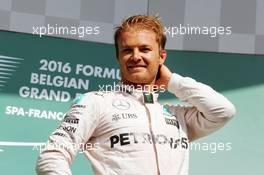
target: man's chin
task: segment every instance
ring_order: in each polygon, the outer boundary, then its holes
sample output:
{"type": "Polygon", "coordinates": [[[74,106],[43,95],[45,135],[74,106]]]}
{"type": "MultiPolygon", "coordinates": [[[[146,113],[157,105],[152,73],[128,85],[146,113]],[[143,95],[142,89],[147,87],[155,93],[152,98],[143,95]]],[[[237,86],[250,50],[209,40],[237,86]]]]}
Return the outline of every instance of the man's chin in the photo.
{"type": "Polygon", "coordinates": [[[131,75],[129,79],[130,82],[136,84],[144,84],[148,83],[147,78],[146,80],[146,76],[140,75],[131,75]]]}

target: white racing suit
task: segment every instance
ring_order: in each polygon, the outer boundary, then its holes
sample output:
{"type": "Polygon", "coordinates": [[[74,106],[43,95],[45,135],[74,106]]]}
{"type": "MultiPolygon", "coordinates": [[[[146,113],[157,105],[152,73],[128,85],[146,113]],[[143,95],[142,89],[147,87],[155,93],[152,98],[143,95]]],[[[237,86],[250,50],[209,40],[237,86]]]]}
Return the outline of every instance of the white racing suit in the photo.
{"type": "Polygon", "coordinates": [[[91,162],[96,175],[188,175],[189,149],[189,142],[196,139],[207,135],[223,126],[235,113],[235,108],[226,98],[209,87],[190,78],[184,77],[174,73],[171,78],[168,85],[168,91],[172,93],[181,100],[187,102],[193,106],[167,105],[162,105],[157,100],[158,93],[147,94],[137,90],[127,91],[122,88],[118,91],[104,92],[91,92],[87,93],[75,101],[61,124],[53,133],[49,138],[47,147],[39,156],[37,163],[36,170],[39,175],[71,175],[70,165],[73,161],[79,147],[83,149],[84,153],[91,162]]]}

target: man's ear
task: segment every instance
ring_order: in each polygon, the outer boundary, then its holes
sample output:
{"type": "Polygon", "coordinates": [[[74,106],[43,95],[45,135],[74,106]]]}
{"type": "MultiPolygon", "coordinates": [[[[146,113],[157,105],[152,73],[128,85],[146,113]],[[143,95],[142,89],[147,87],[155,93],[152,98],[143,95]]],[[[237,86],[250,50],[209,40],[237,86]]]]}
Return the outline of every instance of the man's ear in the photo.
{"type": "Polygon", "coordinates": [[[158,65],[162,65],[165,61],[167,57],[167,53],[165,49],[162,49],[160,52],[160,64],[158,65]]]}

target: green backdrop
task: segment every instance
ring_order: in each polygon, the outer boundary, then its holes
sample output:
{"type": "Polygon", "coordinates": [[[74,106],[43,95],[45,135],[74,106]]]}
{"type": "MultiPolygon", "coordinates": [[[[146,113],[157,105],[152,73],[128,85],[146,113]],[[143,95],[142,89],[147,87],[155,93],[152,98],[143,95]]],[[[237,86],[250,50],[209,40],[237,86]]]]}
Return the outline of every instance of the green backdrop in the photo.
{"type": "MultiPolygon", "coordinates": [[[[24,34],[0,31],[0,155],[0,164],[1,174],[8,174],[12,175],[23,174],[29,175],[34,174],[35,163],[39,152],[36,145],[45,142],[51,133],[59,124],[63,113],[68,110],[71,101],[77,93],[82,93],[92,90],[98,90],[99,85],[108,84],[119,81],[119,72],[113,45],[48,37],[41,37],[24,34]]],[[[192,146],[190,166],[190,175],[200,174],[207,175],[238,174],[242,175],[255,174],[263,174],[264,150],[263,130],[264,118],[262,110],[264,106],[264,56],[198,52],[168,51],[168,58],[166,63],[172,71],[185,76],[190,76],[211,86],[225,95],[234,103],[237,109],[237,113],[234,119],[222,129],[207,137],[199,140],[192,146]]],[[[84,175],[92,174],[91,166],[82,153],[78,155],[72,167],[73,174],[84,175]]],[[[179,103],[171,94],[161,94],[161,101],[175,103],[179,103]]]]}

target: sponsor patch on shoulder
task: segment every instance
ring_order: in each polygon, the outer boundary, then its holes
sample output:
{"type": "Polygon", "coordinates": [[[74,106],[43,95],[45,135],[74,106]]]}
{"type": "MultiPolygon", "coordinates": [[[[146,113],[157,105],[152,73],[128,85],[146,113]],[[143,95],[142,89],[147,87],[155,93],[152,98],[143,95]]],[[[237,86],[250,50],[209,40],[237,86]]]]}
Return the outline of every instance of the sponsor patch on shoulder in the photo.
{"type": "Polygon", "coordinates": [[[173,115],[168,107],[164,106],[163,107],[163,113],[165,120],[166,124],[176,126],[179,130],[180,126],[179,123],[175,115],[173,115]]]}
{"type": "Polygon", "coordinates": [[[81,102],[84,96],[84,94],[78,96],[73,100],[73,104],[77,104],[81,102]]]}
{"type": "Polygon", "coordinates": [[[172,115],[169,109],[165,106],[163,106],[163,114],[167,116],[172,116],[172,115]]]}

